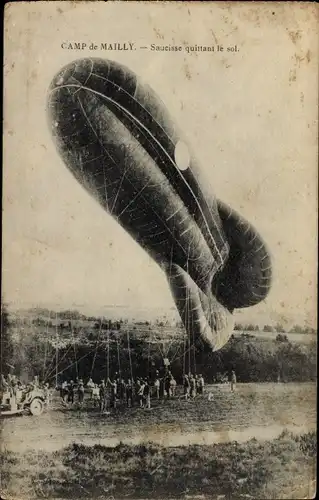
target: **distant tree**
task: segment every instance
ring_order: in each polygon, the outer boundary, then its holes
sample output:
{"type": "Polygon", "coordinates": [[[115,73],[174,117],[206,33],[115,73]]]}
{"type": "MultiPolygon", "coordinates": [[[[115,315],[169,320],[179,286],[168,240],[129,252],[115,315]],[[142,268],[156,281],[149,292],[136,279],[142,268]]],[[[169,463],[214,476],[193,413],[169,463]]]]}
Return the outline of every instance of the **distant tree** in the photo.
{"type": "Polygon", "coordinates": [[[7,311],[7,306],[1,299],[1,367],[1,371],[5,376],[10,370],[9,363],[12,363],[13,355],[13,345],[10,328],[11,327],[8,310],[7,311]]]}
{"type": "Polygon", "coordinates": [[[276,337],[276,341],[281,342],[289,342],[287,335],[282,333],[278,333],[278,335],[276,337]]]}
{"type": "Polygon", "coordinates": [[[275,327],[275,331],[279,333],[282,333],[286,331],[284,329],[282,325],[283,324],[277,323],[275,327]]]}
{"type": "Polygon", "coordinates": [[[303,331],[304,331],[302,326],[298,325],[294,325],[292,330],[294,331],[292,332],[299,333],[303,333],[303,331]]]}
{"type": "Polygon", "coordinates": [[[243,329],[243,325],[240,323],[235,323],[234,330],[238,331],[242,331],[243,329]]]}
{"type": "Polygon", "coordinates": [[[58,313],[59,320],[60,319],[71,320],[69,319],[77,320],[84,319],[83,315],[82,315],[76,310],[66,310],[58,313]]]}
{"type": "Polygon", "coordinates": [[[245,326],[244,325],[244,330],[247,331],[255,331],[256,326],[253,324],[251,323],[249,324],[245,326]]]}
{"type": "Polygon", "coordinates": [[[296,324],[291,328],[290,332],[293,333],[304,333],[304,329],[300,325],[296,324]]]}
{"type": "Polygon", "coordinates": [[[274,331],[272,326],[268,325],[264,325],[263,330],[265,332],[272,332],[274,331]]]}
{"type": "Polygon", "coordinates": [[[315,334],[316,332],[316,330],[314,328],[307,326],[304,329],[304,333],[309,334],[315,334]]]}

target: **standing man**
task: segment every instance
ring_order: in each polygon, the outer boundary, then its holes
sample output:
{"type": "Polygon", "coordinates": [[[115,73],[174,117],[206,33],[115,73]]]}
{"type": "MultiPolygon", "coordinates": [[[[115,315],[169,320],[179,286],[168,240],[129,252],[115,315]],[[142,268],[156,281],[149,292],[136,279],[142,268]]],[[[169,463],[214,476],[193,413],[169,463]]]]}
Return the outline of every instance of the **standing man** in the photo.
{"type": "Polygon", "coordinates": [[[68,384],[66,380],[62,382],[61,389],[61,394],[62,400],[65,404],[66,403],[68,398],[68,394],[69,390],[68,389],[68,384]]]}
{"type": "Polygon", "coordinates": [[[170,384],[171,393],[172,397],[175,397],[176,389],[177,384],[175,379],[172,374],[170,384]]]}
{"type": "Polygon", "coordinates": [[[93,390],[95,386],[95,385],[92,378],[90,377],[86,385],[86,386],[89,390],[90,396],[91,401],[93,398],[93,390]]]}
{"type": "Polygon", "coordinates": [[[92,389],[92,395],[93,405],[95,408],[97,404],[100,400],[100,389],[98,385],[96,384],[94,384],[94,387],[92,389]]]}
{"type": "Polygon", "coordinates": [[[190,394],[192,399],[194,399],[196,396],[196,380],[195,378],[191,373],[189,378],[190,384],[190,394]]]}
{"type": "Polygon", "coordinates": [[[128,379],[125,390],[126,390],[126,402],[128,408],[132,407],[133,401],[133,387],[131,379],[128,379]]]}
{"type": "Polygon", "coordinates": [[[231,392],[235,392],[234,391],[236,387],[237,380],[236,375],[234,370],[232,370],[231,373],[230,380],[231,392]]]}
{"type": "Polygon", "coordinates": [[[84,385],[82,380],[83,379],[79,380],[77,392],[78,392],[78,401],[81,407],[83,406],[84,398],[84,391],[85,393],[84,385]]]}
{"type": "Polygon", "coordinates": [[[68,385],[68,403],[74,404],[74,384],[73,380],[71,380],[68,385]]]}
{"type": "Polygon", "coordinates": [[[118,386],[117,381],[115,378],[113,382],[109,379],[108,378],[108,383],[110,386],[111,393],[110,406],[114,408],[116,408],[117,392],[117,388],[118,386]]]}
{"type": "Polygon", "coordinates": [[[156,399],[159,400],[160,398],[160,381],[159,376],[156,376],[154,383],[154,387],[155,391],[154,391],[156,399]]]}
{"type": "Polygon", "coordinates": [[[199,394],[203,395],[204,391],[204,385],[205,385],[203,376],[202,375],[201,373],[198,378],[198,390],[199,394]]]}
{"type": "Polygon", "coordinates": [[[185,374],[184,377],[183,384],[184,390],[184,394],[185,400],[187,400],[189,399],[190,391],[190,382],[189,378],[187,374],[185,374]]]}
{"type": "Polygon", "coordinates": [[[145,382],[142,380],[141,379],[137,394],[140,408],[143,408],[144,406],[144,400],[143,402],[144,396],[145,382]]]}
{"type": "Polygon", "coordinates": [[[120,380],[119,389],[119,398],[122,403],[125,399],[126,395],[126,387],[125,380],[123,379],[120,380]]]}
{"type": "Polygon", "coordinates": [[[100,413],[102,413],[105,411],[106,407],[106,388],[104,380],[102,380],[100,385],[99,388],[99,401],[100,413]]]}
{"type": "Polygon", "coordinates": [[[146,379],[145,382],[144,389],[144,393],[143,393],[145,405],[144,406],[145,408],[150,409],[151,407],[151,389],[150,384],[148,379],[146,379]]]}
{"type": "Polygon", "coordinates": [[[170,372],[168,372],[165,377],[165,392],[167,399],[170,399],[171,395],[171,376],[170,372]]]}

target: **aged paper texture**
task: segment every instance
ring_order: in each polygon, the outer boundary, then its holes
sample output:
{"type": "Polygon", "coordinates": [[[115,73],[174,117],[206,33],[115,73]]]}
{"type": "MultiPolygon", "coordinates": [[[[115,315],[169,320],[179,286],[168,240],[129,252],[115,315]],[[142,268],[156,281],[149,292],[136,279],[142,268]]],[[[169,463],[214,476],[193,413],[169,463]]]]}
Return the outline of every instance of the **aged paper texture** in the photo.
{"type": "Polygon", "coordinates": [[[170,499],[313,498],[316,490],[316,414],[317,288],[318,6],[308,2],[47,2],[8,3],[5,8],[4,87],[3,238],[1,327],[1,497],[8,499],[138,499],[170,499]]]}

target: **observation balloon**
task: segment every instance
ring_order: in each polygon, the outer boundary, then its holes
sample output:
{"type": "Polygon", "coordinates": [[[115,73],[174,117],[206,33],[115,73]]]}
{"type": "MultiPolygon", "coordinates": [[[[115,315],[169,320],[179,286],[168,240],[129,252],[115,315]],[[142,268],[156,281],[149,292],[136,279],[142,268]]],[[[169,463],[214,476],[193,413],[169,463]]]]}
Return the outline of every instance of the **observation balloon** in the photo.
{"type": "Polygon", "coordinates": [[[48,94],[48,114],[53,137],[64,163],[85,189],[89,191],[100,204],[149,254],[165,272],[176,305],[187,332],[203,339],[216,351],[226,343],[233,331],[233,309],[252,306],[265,298],[271,286],[271,261],[266,245],[255,229],[237,213],[216,198],[202,178],[201,169],[192,152],[164,105],[149,86],[142,84],[132,71],[116,62],[97,58],[83,58],[68,64],[53,79],[48,94]]]}

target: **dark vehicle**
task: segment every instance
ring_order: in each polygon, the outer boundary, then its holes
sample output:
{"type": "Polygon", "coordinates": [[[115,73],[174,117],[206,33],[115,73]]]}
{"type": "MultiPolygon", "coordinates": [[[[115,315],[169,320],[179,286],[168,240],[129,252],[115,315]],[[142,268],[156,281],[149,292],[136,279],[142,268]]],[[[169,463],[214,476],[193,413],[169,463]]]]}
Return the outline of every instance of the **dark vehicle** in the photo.
{"type": "Polygon", "coordinates": [[[9,391],[3,393],[0,408],[0,417],[19,415],[20,414],[30,414],[34,416],[38,416],[42,414],[46,406],[46,395],[44,390],[40,388],[26,388],[16,392],[15,396],[9,391]]]}

